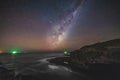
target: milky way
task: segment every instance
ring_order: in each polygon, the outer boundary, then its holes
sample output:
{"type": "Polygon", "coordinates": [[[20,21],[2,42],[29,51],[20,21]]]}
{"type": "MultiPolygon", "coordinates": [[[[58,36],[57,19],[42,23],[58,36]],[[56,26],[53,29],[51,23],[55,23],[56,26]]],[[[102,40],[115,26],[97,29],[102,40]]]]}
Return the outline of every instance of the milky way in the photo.
{"type": "Polygon", "coordinates": [[[65,17],[61,20],[59,24],[55,25],[52,30],[52,33],[49,38],[50,45],[54,48],[56,47],[66,38],[67,34],[72,26],[73,28],[74,26],[75,21],[76,23],[76,19],[78,15],[80,8],[81,5],[80,5],[75,8],[77,9],[75,9],[67,15],[65,16],[67,17],[65,17]]]}
{"type": "Polygon", "coordinates": [[[120,13],[119,15],[120,9],[120,5],[119,0],[0,0],[0,50],[2,51],[6,50],[7,51],[11,49],[18,49],[31,50],[48,51],[61,51],[68,50],[72,51],[77,49],[83,46],[99,42],[120,38],[120,13]]]}

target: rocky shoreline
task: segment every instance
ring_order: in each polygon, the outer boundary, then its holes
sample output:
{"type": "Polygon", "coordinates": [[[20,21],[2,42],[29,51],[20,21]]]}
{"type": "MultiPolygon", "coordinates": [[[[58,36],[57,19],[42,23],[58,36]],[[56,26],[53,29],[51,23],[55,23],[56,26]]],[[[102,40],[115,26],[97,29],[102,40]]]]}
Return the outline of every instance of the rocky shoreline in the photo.
{"type": "Polygon", "coordinates": [[[78,64],[70,62],[70,58],[68,57],[57,57],[53,59],[50,59],[49,62],[51,63],[55,63],[53,64],[65,66],[71,69],[76,72],[81,73],[81,72],[85,74],[91,78],[91,80],[120,80],[120,64],[118,63],[86,63],[88,64],[84,63],[85,64],[81,63],[83,64],[78,64]]]}

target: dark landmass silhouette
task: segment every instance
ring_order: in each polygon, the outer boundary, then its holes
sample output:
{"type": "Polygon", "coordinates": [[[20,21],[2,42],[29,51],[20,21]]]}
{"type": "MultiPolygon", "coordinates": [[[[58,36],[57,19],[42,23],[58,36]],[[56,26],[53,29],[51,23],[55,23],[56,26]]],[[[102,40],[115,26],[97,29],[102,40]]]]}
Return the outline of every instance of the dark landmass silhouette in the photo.
{"type": "Polygon", "coordinates": [[[116,39],[112,40],[103,42],[101,42],[91,45],[85,46],[79,49],[72,52],[71,52],[70,56],[71,62],[78,63],[78,64],[85,63],[120,63],[120,39],[116,39]]]}

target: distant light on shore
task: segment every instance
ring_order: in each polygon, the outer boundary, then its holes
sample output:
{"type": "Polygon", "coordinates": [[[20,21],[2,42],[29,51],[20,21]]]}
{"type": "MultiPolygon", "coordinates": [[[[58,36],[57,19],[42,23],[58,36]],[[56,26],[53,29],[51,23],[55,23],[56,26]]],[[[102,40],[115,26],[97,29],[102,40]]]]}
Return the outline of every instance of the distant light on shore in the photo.
{"type": "Polygon", "coordinates": [[[4,53],[2,52],[4,51],[0,50],[0,54],[4,53]]]}
{"type": "Polygon", "coordinates": [[[70,55],[70,53],[66,50],[65,52],[64,50],[64,55],[70,55]]]}
{"type": "Polygon", "coordinates": [[[23,51],[24,50],[16,49],[12,49],[8,52],[14,55],[15,54],[22,53],[23,51]]]}
{"type": "Polygon", "coordinates": [[[16,54],[18,52],[16,51],[12,51],[12,54],[16,54]]]}

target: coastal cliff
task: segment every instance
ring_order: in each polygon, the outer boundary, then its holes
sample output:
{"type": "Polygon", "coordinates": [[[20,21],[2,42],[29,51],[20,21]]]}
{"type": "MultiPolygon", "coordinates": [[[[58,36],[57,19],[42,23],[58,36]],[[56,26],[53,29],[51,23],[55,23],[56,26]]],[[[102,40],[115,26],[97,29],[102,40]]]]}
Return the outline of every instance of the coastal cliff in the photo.
{"type": "Polygon", "coordinates": [[[104,41],[106,42],[101,42],[90,45],[85,46],[77,50],[71,52],[70,57],[70,61],[73,63],[81,64],[84,63],[120,63],[120,39],[113,39],[115,40],[104,41]]]}

